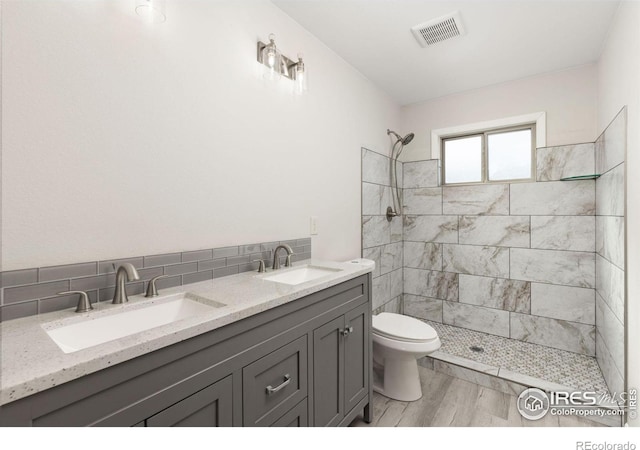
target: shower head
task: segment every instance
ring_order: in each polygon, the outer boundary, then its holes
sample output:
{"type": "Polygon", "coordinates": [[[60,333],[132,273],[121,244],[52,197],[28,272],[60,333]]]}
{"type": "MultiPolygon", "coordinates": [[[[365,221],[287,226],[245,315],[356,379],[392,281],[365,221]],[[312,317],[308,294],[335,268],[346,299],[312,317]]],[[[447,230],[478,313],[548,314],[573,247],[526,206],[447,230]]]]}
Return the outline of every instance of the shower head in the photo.
{"type": "Polygon", "coordinates": [[[414,137],[414,133],[409,133],[402,139],[402,143],[403,145],[407,145],[412,141],[414,137]]]}
{"type": "Polygon", "coordinates": [[[400,135],[393,131],[388,129],[387,132],[388,135],[392,134],[397,138],[397,142],[401,142],[403,146],[404,146],[408,144],[412,141],[414,137],[414,133],[410,133],[405,136],[406,137],[401,137],[400,135]]]}

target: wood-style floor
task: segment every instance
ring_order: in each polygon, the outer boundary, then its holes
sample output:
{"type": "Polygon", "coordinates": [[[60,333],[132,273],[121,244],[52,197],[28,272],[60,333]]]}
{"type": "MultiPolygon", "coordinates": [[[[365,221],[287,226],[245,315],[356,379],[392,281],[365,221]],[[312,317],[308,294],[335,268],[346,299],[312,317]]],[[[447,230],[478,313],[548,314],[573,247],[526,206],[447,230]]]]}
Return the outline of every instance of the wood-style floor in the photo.
{"type": "Polygon", "coordinates": [[[583,418],[572,416],[554,416],[547,414],[542,420],[530,421],[522,418],[516,407],[517,396],[507,394],[425,368],[419,367],[423,396],[420,400],[413,402],[404,402],[392,400],[374,392],[374,421],[370,424],[365,423],[360,416],[350,426],[395,427],[553,427],[578,427],[603,426],[600,424],[583,418]]]}

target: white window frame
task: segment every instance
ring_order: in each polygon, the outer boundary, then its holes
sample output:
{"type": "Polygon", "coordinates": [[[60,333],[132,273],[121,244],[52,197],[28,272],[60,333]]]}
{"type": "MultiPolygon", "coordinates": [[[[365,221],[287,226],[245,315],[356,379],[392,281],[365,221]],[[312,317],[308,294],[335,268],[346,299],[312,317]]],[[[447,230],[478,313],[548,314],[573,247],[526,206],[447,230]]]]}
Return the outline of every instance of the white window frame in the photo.
{"type": "Polygon", "coordinates": [[[431,135],[431,159],[441,159],[441,142],[443,138],[451,137],[482,132],[492,129],[513,127],[527,125],[535,122],[536,127],[535,146],[534,152],[538,148],[546,147],[546,112],[538,112],[534,113],[494,120],[432,130],[431,135]]]}

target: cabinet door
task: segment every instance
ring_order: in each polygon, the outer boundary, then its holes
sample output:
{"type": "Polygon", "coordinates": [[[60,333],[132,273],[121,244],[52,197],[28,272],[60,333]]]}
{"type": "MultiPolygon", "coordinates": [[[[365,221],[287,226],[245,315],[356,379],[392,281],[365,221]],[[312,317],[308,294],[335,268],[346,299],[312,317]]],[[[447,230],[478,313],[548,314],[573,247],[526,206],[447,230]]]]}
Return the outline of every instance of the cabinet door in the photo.
{"type": "Polygon", "coordinates": [[[148,427],[167,427],[171,426],[188,427],[213,427],[232,426],[232,376],[227,377],[175,404],[150,418],[146,422],[148,427]]]}
{"type": "Polygon", "coordinates": [[[344,316],[341,316],[314,330],[313,335],[313,378],[314,400],[313,404],[314,416],[314,426],[334,426],[338,424],[344,415],[344,371],[343,367],[344,355],[344,349],[342,333],[344,329],[344,316]]]}
{"type": "Polygon", "coordinates": [[[367,394],[369,387],[369,375],[368,371],[369,363],[369,317],[368,313],[369,305],[367,304],[348,312],[345,316],[345,327],[348,332],[344,338],[345,355],[344,382],[345,386],[344,389],[345,413],[349,412],[367,394]]]}

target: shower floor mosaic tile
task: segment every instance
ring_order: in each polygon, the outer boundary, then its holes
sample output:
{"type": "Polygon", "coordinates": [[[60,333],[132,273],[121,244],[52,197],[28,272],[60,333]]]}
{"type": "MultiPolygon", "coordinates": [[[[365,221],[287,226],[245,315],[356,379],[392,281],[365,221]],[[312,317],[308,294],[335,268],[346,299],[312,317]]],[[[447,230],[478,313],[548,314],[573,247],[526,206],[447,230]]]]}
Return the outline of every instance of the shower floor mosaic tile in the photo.
{"type": "Polygon", "coordinates": [[[577,390],[597,392],[601,394],[608,394],[607,386],[595,358],[579,354],[474,331],[430,321],[425,321],[437,331],[442,343],[440,350],[430,355],[433,359],[442,359],[438,356],[450,355],[480,364],[469,363],[468,367],[483,371],[483,364],[486,372],[500,377],[500,372],[507,371],[542,380],[552,385],[559,385],[577,390]],[[482,351],[472,351],[470,347],[480,347],[482,351]]]}

